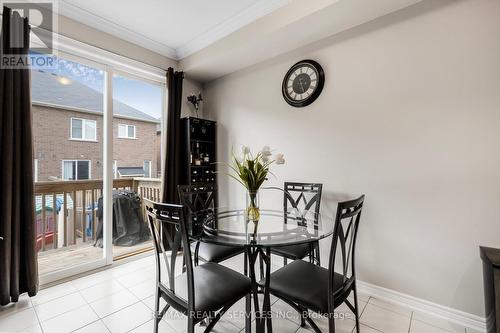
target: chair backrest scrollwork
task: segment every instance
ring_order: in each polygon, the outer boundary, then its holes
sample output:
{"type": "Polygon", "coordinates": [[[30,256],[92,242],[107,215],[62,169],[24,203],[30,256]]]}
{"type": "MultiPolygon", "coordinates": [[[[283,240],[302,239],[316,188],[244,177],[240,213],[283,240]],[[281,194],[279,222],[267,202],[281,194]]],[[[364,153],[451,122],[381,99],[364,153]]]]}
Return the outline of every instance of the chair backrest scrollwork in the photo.
{"type": "Polygon", "coordinates": [[[189,244],[187,224],[184,215],[184,206],[171,204],[157,203],[144,198],[145,207],[151,232],[153,236],[155,251],[157,284],[165,286],[164,290],[169,299],[168,302],[172,307],[180,311],[194,311],[194,289],[193,266],[191,251],[189,244]],[[183,265],[177,266],[178,260],[178,255],[182,250],[187,276],[187,289],[188,301],[180,297],[176,294],[175,278],[180,266],[181,270],[183,265]],[[167,274],[166,284],[162,282],[162,264],[165,269],[167,274]],[[171,251],[170,257],[167,251],[171,251]]]}
{"type": "Polygon", "coordinates": [[[333,235],[330,252],[329,264],[330,284],[329,282],[330,296],[334,297],[333,291],[340,293],[343,291],[348,290],[356,278],[355,273],[355,251],[358,228],[359,224],[365,196],[363,195],[356,199],[339,203],[338,206],[335,221],[333,235]],[[338,253],[341,257],[343,281],[343,288],[339,290],[334,287],[335,264],[338,253]]]}

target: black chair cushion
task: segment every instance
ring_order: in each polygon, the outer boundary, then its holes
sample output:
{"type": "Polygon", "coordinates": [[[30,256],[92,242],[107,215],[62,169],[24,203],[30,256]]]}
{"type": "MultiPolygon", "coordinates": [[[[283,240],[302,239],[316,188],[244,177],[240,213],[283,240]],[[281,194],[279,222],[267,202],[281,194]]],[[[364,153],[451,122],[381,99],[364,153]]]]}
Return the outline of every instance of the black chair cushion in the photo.
{"type": "MultiPolygon", "coordinates": [[[[224,260],[228,259],[238,254],[243,252],[243,248],[239,247],[235,247],[206,243],[200,242],[198,255],[201,260],[208,262],[220,262],[224,260]]],[[[196,245],[195,241],[191,246],[192,252],[194,252],[196,245]]]]}
{"type": "Polygon", "coordinates": [[[293,245],[273,248],[272,253],[288,258],[293,259],[302,259],[306,257],[309,253],[310,251],[310,244],[306,243],[306,244],[293,245]]]}
{"type": "MultiPolygon", "coordinates": [[[[240,299],[251,291],[251,279],[235,271],[221,265],[214,263],[207,263],[194,267],[193,271],[194,281],[194,287],[195,311],[205,313],[209,311],[217,311],[229,303],[240,299]]],[[[175,278],[175,294],[187,301],[188,300],[187,281],[187,272],[175,278]]]]}
{"type": "MultiPolygon", "coordinates": [[[[270,281],[270,291],[277,296],[291,301],[312,310],[322,313],[328,312],[328,270],[317,265],[301,260],[296,260],[271,274],[270,281]]],[[[334,278],[334,290],[338,289],[342,286],[343,278],[341,274],[335,273],[334,278]]]]}

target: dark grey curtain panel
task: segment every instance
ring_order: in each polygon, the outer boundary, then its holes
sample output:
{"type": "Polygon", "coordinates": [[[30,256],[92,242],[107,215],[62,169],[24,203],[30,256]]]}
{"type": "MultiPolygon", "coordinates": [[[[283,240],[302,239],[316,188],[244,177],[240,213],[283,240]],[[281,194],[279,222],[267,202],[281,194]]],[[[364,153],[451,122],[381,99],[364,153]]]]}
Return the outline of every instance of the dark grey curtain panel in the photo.
{"type": "MultiPolygon", "coordinates": [[[[18,301],[20,294],[27,293],[31,296],[37,295],[38,287],[37,255],[36,246],[36,231],[34,217],[33,153],[30,83],[30,70],[25,68],[2,68],[0,70],[0,238],[0,295],[0,305],[18,301]]],[[[3,7],[1,38],[2,54],[27,54],[29,50],[29,27],[28,20],[7,8],[3,7]],[[24,45],[20,48],[11,48],[10,45],[24,45]]]]}
{"type": "Polygon", "coordinates": [[[181,141],[181,124],[180,120],[181,116],[182,94],[183,78],[183,72],[174,71],[173,68],[168,68],[167,73],[168,107],[166,141],[166,151],[164,155],[166,160],[164,164],[165,168],[162,181],[163,186],[162,195],[162,201],[165,203],[180,203],[177,188],[179,182],[181,163],[180,157],[181,141]]]}
{"type": "MultiPolygon", "coordinates": [[[[181,141],[181,121],[180,123],[182,99],[183,72],[177,72],[172,68],[168,68],[166,80],[168,101],[167,102],[167,122],[166,141],[164,159],[164,168],[162,176],[162,202],[178,204],[180,202],[177,189],[179,182],[181,163],[180,157],[181,141]]],[[[174,237],[175,233],[175,229],[172,225],[167,232],[174,237]]],[[[169,248],[168,242],[164,243],[165,248],[169,248]]]]}

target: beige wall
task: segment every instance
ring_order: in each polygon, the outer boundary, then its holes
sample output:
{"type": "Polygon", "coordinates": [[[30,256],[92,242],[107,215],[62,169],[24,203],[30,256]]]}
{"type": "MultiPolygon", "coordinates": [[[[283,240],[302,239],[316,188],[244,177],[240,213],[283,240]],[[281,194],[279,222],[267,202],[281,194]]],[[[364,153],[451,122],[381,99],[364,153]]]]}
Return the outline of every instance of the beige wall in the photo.
{"type": "MultiPolygon", "coordinates": [[[[367,196],[359,237],[357,264],[361,280],[474,314],[483,315],[482,275],[478,248],[479,244],[500,247],[500,158],[499,153],[500,143],[500,2],[495,0],[427,1],[297,51],[211,82],[205,86],[205,113],[219,122],[219,160],[227,160],[232,145],[249,144],[255,149],[267,144],[286,154],[287,165],[273,168],[279,179],[270,181],[279,184],[285,180],[324,182],[323,211],[325,218],[331,218],[338,200],[363,193],[367,196]],[[305,57],[320,61],[325,70],[326,81],[323,93],[310,107],[300,109],[287,106],[281,95],[281,80],[291,65],[305,57]]],[[[221,204],[243,205],[243,189],[221,176],[221,204]]]]}
{"type": "MultiPolygon", "coordinates": [[[[187,101],[187,96],[194,94],[198,95],[201,91],[203,98],[203,88],[201,84],[193,80],[186,77],[183,82],[183,92],[181,112],[181,117],[189,117],[187,116],[195,117],[196,113],[193,104],[187,101]]],[[[198,113],[198,114],[201,119],[204,115],[204,102],[201,102],[198,113]]]]}

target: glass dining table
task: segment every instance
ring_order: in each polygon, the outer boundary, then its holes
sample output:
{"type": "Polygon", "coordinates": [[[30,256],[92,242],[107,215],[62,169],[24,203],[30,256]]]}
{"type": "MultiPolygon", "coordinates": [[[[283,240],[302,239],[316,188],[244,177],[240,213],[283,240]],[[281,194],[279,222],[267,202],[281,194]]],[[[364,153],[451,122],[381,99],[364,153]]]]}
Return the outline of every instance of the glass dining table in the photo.
{"type": "MultiPolygon", "coordinates": [[[[197,241],[221,245],[245,248],[245,260],[248,265],[248,273],[252,283],[253,302],[256,322],[256,332],[272,332],[271,308],[269,287],[271,271],[271,252],[273,248],[311,243],[330,236],[333,232],[333,223],[329,221],[323,221],[321,215],[308,211],[302,211],[296,208],[286,210],[260,210],[260,215],[257,232],[255,235],[253,222],[249,222],[246,210],[219,207],[206,212],[200,228],[195,232],[191,232],[191,238],[197,241]],[[261,275],[257,281],[255,266],[260,256],[261,275]],[[264,294],[262,306],[260,306],[258,296],[259,292],[264,294]]],[[[245,332],[251,332],[251,318],[247,315],[245,332]]],[[[246,310],[249,315],[252,299],[248,296],[246,300],[246,310]]]]}

